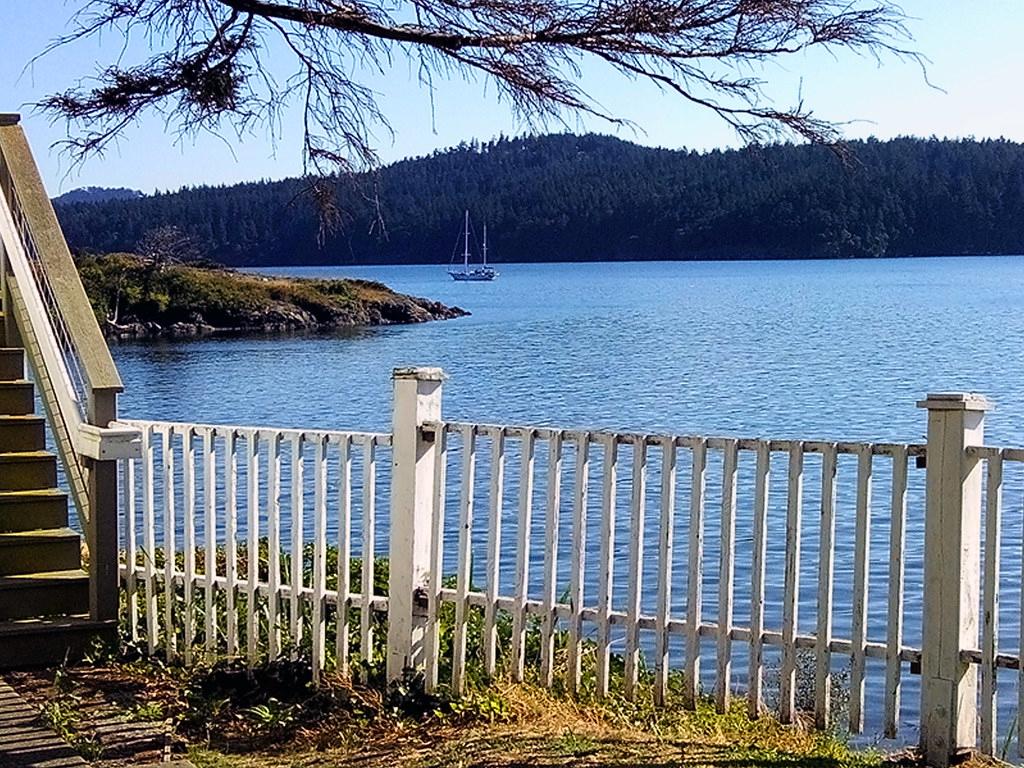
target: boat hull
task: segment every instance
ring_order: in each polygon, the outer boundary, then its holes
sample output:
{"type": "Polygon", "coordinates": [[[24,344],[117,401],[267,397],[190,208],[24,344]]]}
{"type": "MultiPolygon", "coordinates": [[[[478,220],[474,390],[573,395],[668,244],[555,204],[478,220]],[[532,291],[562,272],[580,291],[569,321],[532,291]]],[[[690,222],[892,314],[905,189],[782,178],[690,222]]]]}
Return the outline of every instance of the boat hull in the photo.
{"type": "Polygon", "coordinates": [[[461,282],[482,282],[494,280],[497,276],[497,272],[493,270],[474,270],[467,272],[458,272],[450,271],[449,274],[453,280],[461,282]]]}

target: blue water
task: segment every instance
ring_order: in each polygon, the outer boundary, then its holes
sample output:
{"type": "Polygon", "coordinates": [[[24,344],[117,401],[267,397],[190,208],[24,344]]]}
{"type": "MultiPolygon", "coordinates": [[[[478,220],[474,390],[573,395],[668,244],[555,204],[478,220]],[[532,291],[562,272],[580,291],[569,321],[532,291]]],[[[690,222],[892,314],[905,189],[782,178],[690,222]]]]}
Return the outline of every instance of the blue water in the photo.
{"type": "Polygon", "coordinates": [[[984,257],[910,260],[503,265],[495,283],[454,284],[440,267],[280,268],[273,273],[324,277],[350,276],[382,280],[395,289],[459,305],[474,313],[465,319],[412,326],[361,329],[331,334],[117,344],[114,353],[127,386],[121,410],[132,417],[312,427],[384,428],[389,424],[390,371],[398,365],[442,365],[451,376],[445,392],[445,415],[459,419],[755,436],[915,441],[924,436],[924,417],[914,404],[929,391],[970,390],[984,392],[1000,406],[989,420],[990,436],[1024,444],[1024,257],[984,257]]]}
{"type": "MultiPolygon", "coordinates": [[[[117,344],[113,352],[126,383],[121,412],[130,417],[247,425],[388,430],[390,422],[391,370],[398,365],[441,365],[450,375],[444,398],[445,416],[453,420],[676,433],[835,440],[924,442],[925,414],[914,405],[929,392],[969,390],[985,393],[999,406],[988,418],[988,443],[1024,446],[1024,257],[864,261],[501,265],[499,280],[489,284],[454,284],[440,267],[275,269],[268,272],[319,277],[348,276],[381,280],[396,289],[462,306],[474,314],[464,319],[411,326],[349,330],[333,333],[117,344]]],[[[1007,469],[1002,550],[1001,649],[1018,651],[1024,471],[1007,469]]],[[[840,463],[835,542],[835,637],[850,637],[856,461],[846,456],[840,463]]],[[[889,463],[878,461],[873,491],[868,639],[886,640],[889,463]]],[[[912,469],[907,513],[905,642],[915,646],[920,640],[920,596],[922,572],[923,472],[912,469]]],[[[815,631],[817,525],[821,459],[807,457],[802,534],[800,632],[815,631]]],[[[785,457],[775,457],[770,498],[766,622],[771,629],[780,627],[785,507],[785,457]]],[[[746,625],[749,610],[752,462],[741,458],[736,544],[736,625],[746,625]]],[[[715,620],[721,459],[709,462],[704,597],[706,620],[715,620]]],[[[517,454],[510,448],[506,476],[500,585],[506,595],[514,577],[518,478],[517,454]]],[[[657,454],[651,453],[643,610],[653,612],[657,577],[657,454]]],[[[600,452],[594,451],[585,603],[592,606],[600,546],[600,452]]],[[[673,617],[685,617],[687,514],[680,506],[675,539],[673,617]]],[[[479,511],[473,541],[474,573],[486,563],[487,444],[482,442],[477,477],[479,511]]],[[[616,551],[624,558],[629,528],[629,451],[622,448],[616,551]]],[[[868,734],[879,733],[882,663],[868,661],[868,734]]],[[[903,693],[903,737],[912,739],[918,692],[915,677],[907,677],[903,693]]],[[[533,541],[542,541],[545,446],[539,446],[533,541]]],[[[1015,707],[1015,686],[1003,685],[1000,698],[1000,734],[1007,732],[1015,707]]],[[[568,528],[560,532],[559,592],[568,583],[568,528]]],[[[621,557],[616,562],[614,602],[621,609],[629,585],[621,557]]],[[[543,546],[531,551],[530,594],[540,589],[543,546]]],[[[736,642],[735,681],[743,684],[745,644],[736,642]]],[[[449,508],[455,510],[458,497],[456,462],[450,466],[449,508]]],[[[680,505],[688,497],[689,465],[682,463],[679,475],[680,505]]],[[[447,540],[455,546],[455,513],[446,518],[447,540]]],[[[563,520],[571,520],[570,491],[563,490],[563,520]]],[[[446,546],[446,572],[455,571],[454,551],[446,546]]],[[[386,461],[378,489],[386,509],[386,461]]],[[[709,646],[705,671],[713,672],[713,647],[709,646]]],[[[377,543],[386,549],[386,528],[380,529],[377,543]]]]}

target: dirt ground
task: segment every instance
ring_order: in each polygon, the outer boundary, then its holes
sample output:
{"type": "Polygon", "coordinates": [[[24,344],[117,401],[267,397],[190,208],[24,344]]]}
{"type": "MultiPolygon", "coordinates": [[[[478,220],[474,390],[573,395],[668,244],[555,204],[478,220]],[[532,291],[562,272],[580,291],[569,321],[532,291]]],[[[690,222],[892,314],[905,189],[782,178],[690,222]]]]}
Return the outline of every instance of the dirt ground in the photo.
{"type": "MultiPolygon", "coordinates": [[[[287,700],[288,677],[279,673],[271,680],[252,680],[248,689],[229,674],[198,679],[148,663],[94,665],[46,672],[8,674],[4,678],[41,712],[41,718],[68,740],[86,759],[103,768],[144,764],[187,757],[200,768],[224,768],[353,766],[359,768],[483,768],[487,766],[542,768],[558,766],[756,768],[868,768],[917,764],[912,754],[889,755],[849,749],[841,737],[800,726],[784,727],[768,716],[750,720],[740,704],[722,716],[707,702],[691,713],[674,706],[660,709],[615,698],[583,704],[527,684],[498,683],[455,705],[410,716],[372,690],[361,689],[346,681],[334,681],[328,695],[306,692],[303,700],[287,700]],[[257,705],[251,702],[269,689],[283,697],[264,696],[257,705]]],[[[972,759],[967,768],[995,763],[972,759]]]]}

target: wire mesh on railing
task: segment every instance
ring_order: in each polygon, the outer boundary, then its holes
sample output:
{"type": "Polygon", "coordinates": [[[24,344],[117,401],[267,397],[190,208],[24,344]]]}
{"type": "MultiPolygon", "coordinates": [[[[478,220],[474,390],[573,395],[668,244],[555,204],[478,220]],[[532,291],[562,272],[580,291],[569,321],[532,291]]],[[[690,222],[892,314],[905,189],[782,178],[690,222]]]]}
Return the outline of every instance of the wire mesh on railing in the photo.
{"type": "Polygon", "coordinates": [[[29,262],[37,289],[59,349],[67,380],[72,386],[81,417],[85,419],[88,400],[88,383],[73,340],[73,335],[62,312],[50,277],[42,261],[31,226],[20,199],[11,171],[4,153],[0,149],[0,188],[5,199],[23,248],[29,262]]]}

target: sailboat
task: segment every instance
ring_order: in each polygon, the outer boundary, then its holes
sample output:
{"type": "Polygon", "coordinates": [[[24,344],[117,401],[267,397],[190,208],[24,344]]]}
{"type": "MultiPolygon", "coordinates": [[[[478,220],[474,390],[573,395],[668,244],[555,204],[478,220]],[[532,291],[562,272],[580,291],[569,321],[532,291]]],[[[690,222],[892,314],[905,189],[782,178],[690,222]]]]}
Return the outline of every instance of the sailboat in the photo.
{"type": "Polygon", "coordinates": [[[497,272],[487,264],[487,229],[485,223],[483,231],[482,265],[470,269],[470,233],[469,210],[465,214],[463,264],[461,270],[450,267],[448,273],[454,281],[492,281],[498,276],[497,272]]]}

